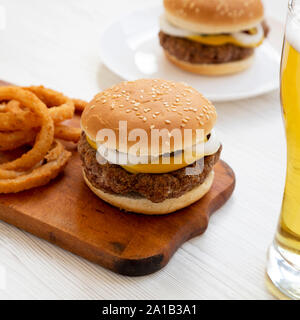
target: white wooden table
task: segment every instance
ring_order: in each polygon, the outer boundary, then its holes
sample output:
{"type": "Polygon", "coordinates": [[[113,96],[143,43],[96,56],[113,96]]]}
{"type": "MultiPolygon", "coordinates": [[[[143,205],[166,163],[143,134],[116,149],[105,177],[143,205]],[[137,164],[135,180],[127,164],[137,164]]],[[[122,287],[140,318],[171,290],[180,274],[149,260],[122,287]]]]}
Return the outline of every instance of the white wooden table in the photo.
{"type": "MultiPolygon", "coordinates": [[[[186,243],[175,255],[169,264],[161,271],[147,277],[131,278],[117,275],[0,221],[0,279],[6,269],[6,289],[0,288],[0,299],[190,299],[272,299],[265,286],[266,251],[273,238],[280,209],[284,182],[285,146],[278,91],[260,97],[237,102],[216,104],[219,116],[217,128],[224,146],[223,157],[235,170],[237,178],[236,190],[231,200],[212,217],[209,228],[205,234],[186,243]]],[[[5,6],[7,14],[7,25],[5,30],[0,31],[0,79],[23,85],[40,84],[58,89],[72,96],[89,99],[96,93],[121,80],[101,64],[98,55],[98,38],[105,25],[124,12],[151,4],[146,0],[43,0],[1,0],[0,4],[5,6]]],[[[273,0],[266,3],[268,14],[284,21],[286,13],[287,0],[273,0]]]]}

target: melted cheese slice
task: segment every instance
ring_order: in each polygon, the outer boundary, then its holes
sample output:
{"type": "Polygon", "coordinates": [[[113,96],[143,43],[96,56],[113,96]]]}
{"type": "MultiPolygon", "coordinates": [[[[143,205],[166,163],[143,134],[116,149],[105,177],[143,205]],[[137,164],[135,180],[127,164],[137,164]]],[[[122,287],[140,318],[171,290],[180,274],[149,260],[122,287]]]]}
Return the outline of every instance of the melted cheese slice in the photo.
{"type": "MultiPolygon", "coordinates": [[[[121,165],[125,170],[131,173],[137,174],[138,173],[147,173],[158,174],[170,172],[178,170],[187,166],[197,161],[206,156],[211,155],[217,152],[220,146],[220,143],[214,131],[212,131],[208,140],[207,137],[204,142],[200,143],[197,147],[192,147],[182,152],[178,152],[174,153],[170,156],[166,156],[162,155],[157,158],[155,163],[137,164],[131,164],[121,165]]],[[[97,143],[86,137],[87,140],[91,147],[97,150],[97,143]]]]}
{"type": "Polygon", "coordinates": [[[89,144],[93,149],[97,150],[97,143],[89,138],[90,137],[86,136],[86,139],[89,144]]]}
{"type": "Polygon", "coordinates": [[[241,47],[250,48],[255,48],[259,46],[263,43],[264,39],[264,36],[259,42],[248,44],[246,44],[238,40],[233,36],[229,35],[207,35],[203,36],[199,35],[193,35],[186,37],[190,40],[204,44],[208,45],[217,46],[218,46],[230,43],[241,47]]]}
{"type": "Polygon", "coordinates": [[[127,171],[134,174],[139,173],[147,173],[158,174],[170,172],[178,170],[187,166],[204,157],[204,153],[200,153],[196,154],[196,152],[190,152],[188,156],[187,154],[183,152],[177,155],[173,155],[166,161],[170,162],[166,164],[163,163],[163,157],[160,157],[158,163],[141,164],[133,165],[121,165],[127,171]]]}

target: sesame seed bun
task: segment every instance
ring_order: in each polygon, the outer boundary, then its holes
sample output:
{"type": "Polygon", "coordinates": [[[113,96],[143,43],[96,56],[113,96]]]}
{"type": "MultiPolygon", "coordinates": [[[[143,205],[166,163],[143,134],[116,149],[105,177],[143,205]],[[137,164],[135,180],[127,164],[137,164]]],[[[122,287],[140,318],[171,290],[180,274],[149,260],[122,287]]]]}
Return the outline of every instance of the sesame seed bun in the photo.
{"type": "Polygon", "coordinates": [[[164,5],[167,19],[173,24],[183,29],[198,33],[207,34],[231,33],[250,29],[258,25],[264,19],[264,8],[261,0],[184,0],[164,0],[164,5]]]}
{"type": "Polygon", "coordinates": [[[120,134],[121,137],[119,141],[119,121],[127,121],[127,135],[131,130],[138,129],[144,129],[148,137],[148,144],[145,149],[140,149],[140,155],[149,155],[158,156],[151,149],[151,133],[152,129],[166,129],[170,132],[174,129],[179,129],[183,138],[185,129],[192,129],[192,139],[185,141],[175,142],[175,139],[170,139],[170,144],[163,146],[163,139],[160,139],[159,150],[159,154],[165,153],[167,150],[171,152],[183,149],[183,146],[188,147],[203,141],[197,141],[196,129],[203,129],[204,136],[208,135],[211,131],[216,121],[216,111],[213,105],[195,89],[183,83],[180,83],[157,79],[142,79],[137,81],[123,82],[96,95],[94,99],[88,104],[83,113],[81,119],[81,127],[89,139],[96,142],[96,136],[99,130],[104,129],[110,129],[114,130],[117,140],[115,146],[108,145],[108,148],[114,148],[121,152],[130,153],[130,148],[138,142],[136,140],[127,142],[127,146],[122,139],[125,134],[120,134]]]}
{"type": "Polygon", "coordinates": [[[214,178],[214,170],[209,174],[204,183],[184,194],[178,198],[167,199],[160,203],[155,203],[145,198],[137,198],[126,196],[114,194],[106,193],[103,191],[94,187],[87,178],[83,170],[84,179],[89,188],[100,198],[106,202],[125,211],[145,214],[150,215],[161,215],[171,213],[186,207],[199,200],[209,191],[212,185],[214,178]]]}
{"type": "Polygon", "coordinates": [[[175,57],[171,55],[165,50],[163,50],[168,60],[178,67],[186,71],[191,72],[197,74],[211,76],[219,76],[233,74],[241,72],[249,68],[253,64],[254,58],[254,53],[249,57],[242,60],[232,62],[217,64],[195,64],[180,60],[175,57]]]}

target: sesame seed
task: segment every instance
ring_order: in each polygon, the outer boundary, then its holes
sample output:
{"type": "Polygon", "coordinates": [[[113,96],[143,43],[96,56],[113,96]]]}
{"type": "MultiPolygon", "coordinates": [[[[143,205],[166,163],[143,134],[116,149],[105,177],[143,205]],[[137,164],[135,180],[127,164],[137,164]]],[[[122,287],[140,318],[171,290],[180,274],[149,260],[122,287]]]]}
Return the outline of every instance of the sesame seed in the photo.
{"type": "Polygon", "coordinates": [[[172,122],[169,120],[165,120],[166,125],[167,124],[170,124],[172,122]]]}

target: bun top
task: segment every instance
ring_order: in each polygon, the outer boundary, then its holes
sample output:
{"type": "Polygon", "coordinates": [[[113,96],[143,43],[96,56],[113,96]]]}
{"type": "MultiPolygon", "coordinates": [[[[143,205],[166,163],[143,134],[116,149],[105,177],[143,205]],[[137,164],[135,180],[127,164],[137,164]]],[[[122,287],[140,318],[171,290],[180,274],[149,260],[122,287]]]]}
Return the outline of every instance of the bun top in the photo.
{"type": "MultiPolygon", "coordinates": [[[[127,125],[127,137],[132,129],[143,129],[149,138],[148,150],[141,150],[141,154],[148,155],[155,155],[150,151],[151,137],[151,131],[154,129],[166,129],[170,132],[174,129],[179,129],[183,137],[184,129],[192,129],[192,139],[182,142],[186,148],[200,142],[196,134],[196,129],[202,129],[205,136],[209,134],[215,123],[217,115],[214,106],[202,95],[196,90],[186,84],[157,79],[142,79],[137,81],[123,82],[108,89],[96,95],[84,110],[81,119],[81,126],[90,140],[95,141],[98,131],[102,129],[112,129],[116,136],[116,150],[123,152],[130,152],[129,148],[137,143],[137,140],[132,141],[128,141],[126,146],[119,136],[119,121],[126,121],[127,125]]],[[[171,152],[183,149],[181,144],[176,143],[171,139],[169,149],[171,152]]],[[[163,154],[165,149],[160,140],[159,152],[163,154]]]]}
{"type": "Polygon", "coordinates": [[[167,18],[174,25],[193,32],[205,34],[231,33],[250,29],[258,25],[264,19],[264,8],[261,0],[164,0],[164,4],[167,18]]]}

